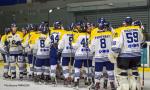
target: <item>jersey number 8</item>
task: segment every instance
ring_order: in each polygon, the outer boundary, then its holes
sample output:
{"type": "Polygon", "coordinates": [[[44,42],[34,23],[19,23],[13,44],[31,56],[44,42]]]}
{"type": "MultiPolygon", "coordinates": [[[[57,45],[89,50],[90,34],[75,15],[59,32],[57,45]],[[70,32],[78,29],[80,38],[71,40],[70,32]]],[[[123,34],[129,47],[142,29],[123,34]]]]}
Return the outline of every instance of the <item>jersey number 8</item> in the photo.
{"type": "Polygon", "coordinates": [[[43,48],[45,47],[45,40],[40,40],[40,47],[43,48]]]}
{"type": "Polygon", "coordinates": [[[100,47],[102,48],[106,48],[106,39],[102,38],[104,39],[100,39],[100,47]]]}

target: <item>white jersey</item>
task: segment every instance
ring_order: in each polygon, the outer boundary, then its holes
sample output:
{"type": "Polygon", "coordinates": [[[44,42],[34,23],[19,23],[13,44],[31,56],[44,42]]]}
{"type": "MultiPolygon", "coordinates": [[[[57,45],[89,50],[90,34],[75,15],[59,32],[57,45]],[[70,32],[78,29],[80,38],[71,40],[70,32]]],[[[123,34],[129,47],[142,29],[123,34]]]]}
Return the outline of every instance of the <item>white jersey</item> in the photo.
{"type": "Polygon", "coordinates": [[[85,33],[79,33],[74,45],[75,53],[75,59],[91,59],[92,57],[92,52],[91,54],[90,50],[88,46],[90,41],[89,40],[90,37],[89,34],[85,33]]]}
{"type": "Polygon", "coordinates": [[[110,53],[112,44],[112,33],[109,31],[105,31],[107,32],[100,32],[96,33],[95,37],[92,39],[90,47],[91,52],[94,53],[94,54],[93,59],[94,57],[95,62],[99,62],[108,61],[108,54],[110,53]]]}
{"type": "Polygon", "coordinates": [[[45,59],[49,58],[49,54],[50,50],[49,46],[47,46],[45,45],[45,41],[47,37],[45,34],[40,34],[40,35],[36,43],[37,51],[37,55],[35,56],[39,59],[45,59]]]}
{"type": "Polygon", "coordinates": [[[144,40],[143,41],[143,36],[142,31],[139,27],[135,26],[129,26],[127,27],[123,27],[116,29],[114,36],[113,41],[112,51],[116,53],[119,53],[119,56],[117,57],[134,57],[141,56],[141,44],[144,40]]]}
{"type": "Polygon", "coordinates": [[[63,35],[61,40],[60,41],[58,45],[58,49],[62,50],[62,55],[61,53],[62,57],[73,57],[74,56],[73,53],[74,55],[74,50],[72,46],[73,37],[73,33],[69,31],[67,32],[63,35]]]}
{"type": "Polygon", "coordinates": [[[22,46],[20,46],[16,45],[16,42],[19,42],[17,41],[22,42],[22,37],[17,33],[14,34],[14,35],[11,33],[7,35],[7,40],[9,43],[9,53],[12,54],[21,54],[22,52],[22,46]]]}

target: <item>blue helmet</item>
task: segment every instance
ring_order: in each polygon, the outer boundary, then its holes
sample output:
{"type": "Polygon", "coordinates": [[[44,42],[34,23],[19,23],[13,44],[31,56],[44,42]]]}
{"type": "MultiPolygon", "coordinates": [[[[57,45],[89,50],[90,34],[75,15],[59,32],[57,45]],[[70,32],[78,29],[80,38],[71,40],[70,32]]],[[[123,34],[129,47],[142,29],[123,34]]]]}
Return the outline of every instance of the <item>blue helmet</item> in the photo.
{"type": "Polygon", "coordinates": [[[77,25],[81,26],[83,23],[83,21],[78,21],[78,23],[77,21],[75,25],[77,26],[77,25]]]}
{"type": "Polygon", "coordinates": [[[87,24],[86,23],[82,23],[81,25],[81,29],[78,31],[82,32],[86,32],[88,28],[87,24]]]}
{"type": "Polygon", "coordinates": [[[5,28],[5,33],[7,34],[12,30],[10,28],[5,28]]]}
{"type": "Polygon", "coordinates": [[[105,18],[99,18],[97,22],[99,23],[103,23],[106,22],[105,18]]]}
{"type": "Polygon", "coordinates": [[[142,22],[139,20],[137,20],[133,22],[133,25],[136,26],[142,26],[142,22]]]}
{"type": "Polygon", "coordinates": [[[49,28],[44,24],[40,24],[38,30],[39,31],[45,34],[48,32],[49,28]]]}
{"type": "Polygon", "coordinates": [[[130,17],[126,17],[124,20],[125,23],[129,25],[131,25],[133,21],[134,20],[130,17]]]}
{"type": "Polygon", "coordinates": [[[59,21],[55,21],[57,22],[53,22],[55,23],[53,24],[55,29],[61,29],[62,23],[59,21]]]}
{"type": "Polygon", "coordinates": [[[17,27],[16,23],[12,23],[11,26],[12,27],[17,27]]]}
{"type": "Polygon", "coordinates": [[[70,23],[72,24],[68,26],[68,28],[69,30],[73,30],[75,25],[74,23],[70,23]]]}
{"type": "Polygon", "coordinates": [[[49,26],[49,23],[47,21],[43,21],[39,24],[42,24],[46,26],[49,26]]]}
{"type": "Polygon", "coordinates": [[[99,23],[98,26],[99,29],[102,30],[105,28],[105,24],[103,23],[99,23]]]}
{"type": "Polygon", "coordinates": [[[28,24],[26,28],[29,32],[29,30],[33,30],[37,27],[33,24],[28,24]]]}

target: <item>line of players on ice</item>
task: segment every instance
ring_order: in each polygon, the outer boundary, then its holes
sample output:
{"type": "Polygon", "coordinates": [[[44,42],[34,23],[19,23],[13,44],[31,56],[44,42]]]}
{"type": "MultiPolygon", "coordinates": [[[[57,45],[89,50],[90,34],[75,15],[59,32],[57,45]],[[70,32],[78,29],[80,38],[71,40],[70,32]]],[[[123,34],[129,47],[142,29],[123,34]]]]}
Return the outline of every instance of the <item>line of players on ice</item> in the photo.
{"type": "Polygon", "coordinates": [[[22,32],[17,30],[16,24],[11,24],[11,28],[6,28],[5,33],[2,37],[0,50],[4,58],[4,72],[3,77],[6,78],[16,79],[16,73],[19,73],[19,78],[22,80],[28,71],[28,77],[36,82],[43,82],[57,84],[57,79],[62,78],[61,74],[63,75],[64,85],[69,85],[72,81],[76,89],[79,85],[79,80],[83,77],[86,85],[94,85],[95,90],[99,90],[101,85],[100,82],[101,79],[104,78],[104,88],[107,88],[107,79],[110,83],[111,90],[117,90],[115,89],[125,90],[129,90],[129,88],[132,90],[141,89],[139,74],[137,70],[140,64],[141,54],[141,50],[142,46],[147,46],[144,44],[144,40],[142,32],[143,27],[141,21],[135,21],[134,23],[131,17],[126,17],[123,21],[123,25],[120,27],[113,30],[109,22],[108,22],[103,18],[98,19],[97,27],[90,23],[80,22],[70,25],[69,29],[65,30],[64,29],[60,21],[54,22],[53,27],[49,29],[48,23],[44,22],[40,23],[37,29],[33,24],[29,24],[26,28],[22,28],[22,32]],[[117,73],[117,79],[114,74],[114,62],[120,70],[121,68],[121,72],[117,73]],[[27,62],[29,65],[29,70],[27,70],[26,66],[27,62]],[[16,65],[19,69],[19,72],[16,72],[16,65]],[[106,67],[106,71],[103,73],[103,67],[106,67]],[[127,71],[131,69],[133,71],[130,73],[127,71]]]}

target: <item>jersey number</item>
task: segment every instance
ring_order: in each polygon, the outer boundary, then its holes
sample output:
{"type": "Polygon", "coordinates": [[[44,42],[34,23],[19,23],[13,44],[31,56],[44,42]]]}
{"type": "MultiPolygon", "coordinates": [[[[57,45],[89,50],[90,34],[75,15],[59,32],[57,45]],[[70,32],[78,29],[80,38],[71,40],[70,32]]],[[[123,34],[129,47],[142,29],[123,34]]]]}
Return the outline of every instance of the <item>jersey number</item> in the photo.
{"type": "Polygon", "coordinates": [[[72,46],[73,37],[71,35],[69,38],[69,45],[72,46]]]}
{"type": "Polygon", "coordinates": [[[126,33],[127,41],[129,43],[138,42],[138,32],[129,32],[131,33],[126,33]]]}
{"type": "Polygon", "coordinates": [[[45,40],[40,40],[40,47],[43,48],[45,47],[45,40]]]}
{"type": "Polygon", "coordinates": [[[100,39],[100,47],[102,48],[106,48],[106,39],[100,39]]]}
{"type": "Polygon", "coordinates": [[[59,35],[56,35],[55,38],[53,34],[51,37],[51,43],[54,43],[55,41],[58,42],[59,40],[59,35]]]}
{"type": "Polygon", "coordinates": [[[81,42],[81,44],[83,47],[87,47],[88,43],[88,38],[85,39],[84,37],[81,42]]]}

